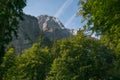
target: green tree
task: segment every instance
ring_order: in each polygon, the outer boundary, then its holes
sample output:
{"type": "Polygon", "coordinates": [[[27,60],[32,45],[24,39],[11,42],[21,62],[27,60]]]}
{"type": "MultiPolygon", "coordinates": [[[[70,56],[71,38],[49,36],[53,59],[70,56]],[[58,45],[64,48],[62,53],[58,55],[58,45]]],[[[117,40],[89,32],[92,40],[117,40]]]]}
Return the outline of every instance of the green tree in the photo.
{"type": "Polygon", "coordinates": [[[99,32],[102,34],[109,34],[113,32],[115,30],[119,29],[120,23],[119,24],[120,16],[120,9],[119,5],[120,1],[118,0],[80,0],[81,5],[79,11],[80,13],[83,17],[84,18],[88,20],[88,23],[87,23],[89,28],[90,29],[94,31],[99,32]],[[93,25],[93,27],[91,27],[88,25],[93,25]]]}
{"type": "MultiPolygon", "coordinates": [[[[79,14],[82,15],[85,21],[87,20],[87,23],[85,27],[86,29],[91,30],[94,32],[96,32],[96,33],[101,35],[106,40],[108,39],[109,40],[109,44],[108,45],[112,48],[116,49],[116,52],[119,53],[120,53],[120,31],[119,33],[120,29],[120,22],[119,24],[120,18],[120,0],[79,0],[81,5],[80,6],[79,10],[79,14]]],[[[107,41],[106,43],[108,43],[107,41]]]]}
{"type": "MultiPolygon", "coordinates": [[[[0,78],[1,78],[7,74],[7,72],[11,67],[15,65],[15,60],[17,56],[16,53],[15,53],[13,48],[10,48],[6,53],[4,57],[3,56],[3,61],[1,65],[0,66],[0,70],[1,68],[0,73],[0,78]]],[[[1,80],[3,79],[0,79],[1,80]]]]}
{"type": "Polygon", "coordinates": [[[99,79],[103,80],[105,79],[110,80],[112,76],[110,73],[111,69],[113,69],[113,64],[114,56],[112,52],[113,51],[108,48],[110,47],[105,46],[98,41],[99,40],[94,40],[93,38],[89,38],[83,35],[83,31],[79,31],[77,36],[74,37],[70,40],[63,40],[59,46],[60,52],[59,51],[60,56],[56,58],[53,62],[51,69],[48,76],[46,80],[99,80],[99,79]]]}
{"type": "Polygon", "coordinates": [[[17,33],[18,24],[18,20],[22,19],[23,11],[22,9],[24,8],[26,4],[26,0],[9,0],[3,1],[5,0],[0,0],[0,64],[2,61],[2,57],[4,56],[6,44],[8,44],[12,39],[13,34],[17,35],[16,31],[17,33]]]}
{"type": "Polygon", "coordinates": [[[114,62],[114,69],[111,70],[111,74],[113,74],[113,75],[115,79],[115,80],[119,80],[120,79],[119,75],[120,77],[120,70],[119,66],[120,62],[120,22],[119,24],[120,16],[120,0],[80,0],[80,2],[81,6],[80,4],[79,14],[83,16],[84,20],[87,20],[87,23],[85,27],[86,29],[91,30],[94,32],[96,32],[101,35],[101,42],[106,45],[110,47],[112,49],[113,49],[115,54],[116,54],[115,58],[116,58],[114,62]]]}
{"type": "Polygon", "coordinates": [[[51,58],[49,53],[49,49],[47,48],[40,48],[39,45],[35,44],[31,47],[31,48],[27,50],[21,55],[17,57],[16,61],[15,66],[12,67],[8,70],[6,76],[2,79],[5,80],[45,80],[46,75],[47,77],[47,71],[48,73],[51,62],[51,58]]]}

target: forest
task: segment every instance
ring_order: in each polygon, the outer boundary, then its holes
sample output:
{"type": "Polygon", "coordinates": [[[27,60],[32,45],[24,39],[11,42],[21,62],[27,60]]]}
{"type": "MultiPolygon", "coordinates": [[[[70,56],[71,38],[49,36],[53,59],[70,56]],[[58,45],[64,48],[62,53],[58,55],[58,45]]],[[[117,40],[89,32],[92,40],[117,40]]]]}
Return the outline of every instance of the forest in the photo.
{"type": "Polygon", "coordinates": [[[39,42],[34,43],[32,47],[28,49],[23,51],[23,53],[18,55],[15,51],[13,47],[6,49],[11,40],[12,40],[13,34],[17,37],[17,33],[16,32],[18,28],[18,19],[24,20],[23,19],[23,9],[26,5],[26,0],[0,0],[0,54],[0,80],[120,80],[120,26],[120,0],[79,0],[78,4],[79,6],[78,12],[76,12],[77,16],[82,16],[83,21],[86,22],[82,29],[77,32],[77,35],[73,36],[72,35],[70,39],[66,39],[51,41],[48,40],[46,46],[43,45],[45,39],[41,38],[40,38],[39,42]],[[96,38],[88,37],[87,32],[90,32],[89,36],[95,34],[96,36],[100,36],[100,38],[96,38]]]}

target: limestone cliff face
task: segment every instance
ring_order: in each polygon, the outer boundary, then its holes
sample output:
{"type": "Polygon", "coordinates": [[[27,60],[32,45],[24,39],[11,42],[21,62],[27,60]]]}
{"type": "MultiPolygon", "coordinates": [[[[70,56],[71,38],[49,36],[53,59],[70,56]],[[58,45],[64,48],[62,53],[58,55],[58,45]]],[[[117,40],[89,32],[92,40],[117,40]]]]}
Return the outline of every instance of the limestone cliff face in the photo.
{"type": "Polygon", "coordinates": [[[24,20],[22,21],[20,21],[18,30],[17,34],[18,32],[18,36],[16,39],[14,36],[12,43],[15,49],[15,51],[19,53],[20,52],[23,50],[28,48],[32,46],[32,44],[36,42],[36,41],[39,37],[40,35],[40,31],[38,23],[38,21],[35,17],[28,15],[24,15],[24,20]]]}
{"type": "Polygon", "coordinates": [[[16,52],[19,53],[21,53],[23,50],[28,48],[32,46],[32,44],[36,42],[40,36],[41,32],[43,34],[42,36],[50,40],[54,40],[58,39],[59,40],[65,38],[69,38],[70,36],[70,31],[64,27],[64,26],[57,18],[45,15],[38,16],[37,18],[33,16],[27,15],[22,16],[24,17],[24,20],[19,22],[19,26],[18,30],[17,34],[18,32],[18,37],[16,38],[14,37],[11,43],[12,43],[13,47],[14,47],[16,52]]]}
{"type": "Polygon", "coordinates": [[[64,26],[57,18],[50,16],[44,15],[39,16],[37,17],[39,26],[39,27],[42,31],[45,38],[46,37],[51,40],[55,40],[58,39],[59,40],[65,38],[69,38],[70,36],[70,31],[64,27],[64,26]]]}

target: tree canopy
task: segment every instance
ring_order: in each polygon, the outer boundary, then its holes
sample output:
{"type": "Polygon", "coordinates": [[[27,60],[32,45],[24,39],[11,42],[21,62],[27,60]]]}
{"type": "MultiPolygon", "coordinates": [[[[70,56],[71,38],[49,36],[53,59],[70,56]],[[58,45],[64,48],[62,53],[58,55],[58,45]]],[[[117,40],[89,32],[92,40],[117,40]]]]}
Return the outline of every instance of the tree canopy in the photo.
{"type": "Polygon", "coordinates": [[[118,32],[120,24],[119,22],[120,18],[120,6],[119,8],[120,4],[120,1],[118,0],[80,0],[81,5],[79,9],[80,14],[86,19],[88,20],[87,27],[91,27],[88,29],[94,30],[92,31],[100,32],[102,34],[109,34],[117,31],[118,32]],[[88,26],[90,25],[93,25],[93,27],[88,26]]]}
{"type": "Polygon", "coordinates": [[[17,56],[13,66],[9,68],[8,69],[7,71],[4,75],[3,80],[45,80],[45,78],[49,69],[50,64],[52,59],[50,57],[49,49],[45,48],[40,48],[39,45],[35,44],[31,47],[31,48],[25,51],[24,52],[22,55],[17,56]]]}
{"type": "Polygon", "coordinates": [[[47,80],[93,80],[106,79],[110,79],[112,77],[110,73],[109,75],[109,72],[113,67],[114,56],[111,50],[107,47],[102,44],[98,41],[87,37],[83,35],[84,34],[80,31],[77,36],[73,38],[70,40],[63,40],[60,45],[59,47],[60,51],[59,52],[60,56],[59,57],[54,59],[51,69],[47,78],[47,80]]]}
{"type": "Polygon", "coordinates": [[[12,39],[12,37],[14,34],[17,35],[16,31],[17,33],[18,24],[18,20],[22,19],[23,10],[22,10],[26,5],[26,0],[9,0],[3,1],[5,0],[0,0],[0,62],[1,64],[1,60],[4,55],[5,51],[6,44],[8,44],[12,39]]]}
{"type": "MultiPolygon", "coordinates": [[[[118,48],[116,49],[118,54],[119,52],[120,54],[120,31],[119,33],[120,29],[120,22],[119,24],[120,16],[120,0],[79,0],[81,5],[80,6],[79,10],[79,14],[83,16],[84,20],[87,20],[87,23],[85,27],[86,29],[91,30],[94,32],[96,32],[96,33],[101,35],[102,38],[103,36],[105,41],[108,40],[109,40],[109,44],[106,45],[108,45],[112,48],[115,48],[113,49],[118,48]]],[[[106,41],[105,43],[107,43],[106,41]]]]}

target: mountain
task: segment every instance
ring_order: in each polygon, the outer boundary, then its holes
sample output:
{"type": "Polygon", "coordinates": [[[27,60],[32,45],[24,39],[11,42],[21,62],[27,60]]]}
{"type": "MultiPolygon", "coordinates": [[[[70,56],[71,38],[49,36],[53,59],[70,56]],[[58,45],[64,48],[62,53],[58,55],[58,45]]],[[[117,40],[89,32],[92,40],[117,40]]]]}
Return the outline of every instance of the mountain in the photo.
{"type": "Polygon", "coordinates": [[[18,36],[17,38],[15,37],[13,37],[13,39],[10,45],[11,45],[15,48],[15,52],[20,53],[25,49],[26,49],[32,46],[32,44],[36,42],[40,37],[41,35],[45,38],[46,38],[50,40],[57,40],[55,39],[59,40],[65,38],[69,38],[71,34],[69,29],[66,29],[62,23],[56,18],[51,16],[43,15],[37,17],[37,18],[33,16],[29,15],[25,15],[23,16],[24,20],[19,22],[19,27],[17,32],[18,36]]]}
{"type": "Polygon", "coordinates": [[[42,15],[37,17],[39,26],[39,27],[42,31],[45,38],[46,37],[51,40],[55,40],[58,39],[59,40],[65,38],[69,38],[70,36],[70,30],[65,28],[64,26],[60,21],[60,20],[55,17],[50,16],[46,15],[42,15]]]}

